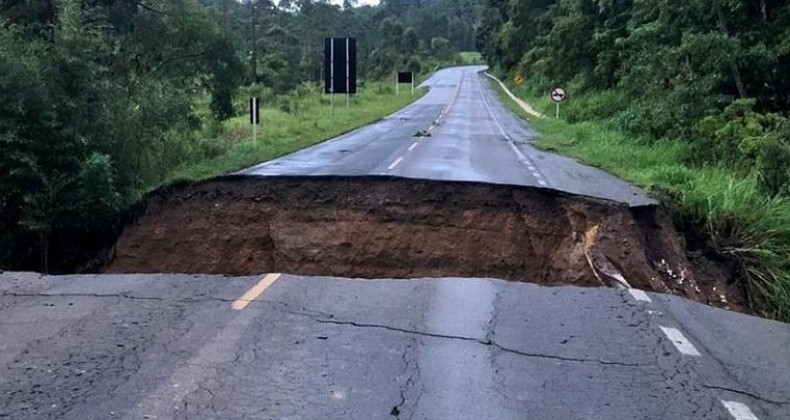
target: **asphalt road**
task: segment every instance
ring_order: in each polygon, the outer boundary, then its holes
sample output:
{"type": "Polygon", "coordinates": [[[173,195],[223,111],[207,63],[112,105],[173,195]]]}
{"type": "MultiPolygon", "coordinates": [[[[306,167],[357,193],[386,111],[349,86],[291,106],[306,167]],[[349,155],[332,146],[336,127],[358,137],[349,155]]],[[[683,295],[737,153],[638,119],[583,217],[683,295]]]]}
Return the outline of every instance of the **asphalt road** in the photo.
{"type": "Polygon", "coordinates": [[[538,150],[533,145],[536,133],[524,120],[514,115],[500,102],[487,77],[481,73],[486,67],[471,66],[442,69],[422,85],[430,91],[413,104],[380,121],[329,141],[245,170],[240,173],[253,176],[384,175],[436,180],[471,181],[552,188],[572,193],[627,203],[634,206],[655,204],[641,190],[605,172],[580,164],[574,160],[538,150]],[[420,131],[431,136],[416,136],[420,131]]]}
{"type": "Polygon", "coordinates": [[[787,325],[711,308],[677,298],[651,294],[643,296],[610,289],[551,288],[483,279],[398,280],[354,280],[271,275],[246,278],[158,275],[42,277],[34,274],[0,273],[0,419],[442,419],[790,419],[790,329],[787,325]],[[689,343],[676,343],[668,337],[680,333],[689,343]]]}

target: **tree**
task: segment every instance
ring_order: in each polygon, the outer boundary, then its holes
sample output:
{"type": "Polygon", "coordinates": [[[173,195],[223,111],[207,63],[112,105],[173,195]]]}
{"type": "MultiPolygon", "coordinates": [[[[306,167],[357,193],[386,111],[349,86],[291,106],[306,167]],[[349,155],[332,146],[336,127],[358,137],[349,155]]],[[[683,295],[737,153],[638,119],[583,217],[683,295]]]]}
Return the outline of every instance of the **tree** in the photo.
{"type": "Polygon", "coordinates": [[[419,50],[419,38],[414,28],[409,27],[405,30],[402,38],[401,43],[400,51],[404,53],[411,54],[417,53],[419,50]]]}
{"type": "Polygon", "coordinates": [[[445,60],[449,59],[452,55],[449,42],[446,38],[436,37],[431,40],[431,49],[436,57],[440,59],[445,60]]]}

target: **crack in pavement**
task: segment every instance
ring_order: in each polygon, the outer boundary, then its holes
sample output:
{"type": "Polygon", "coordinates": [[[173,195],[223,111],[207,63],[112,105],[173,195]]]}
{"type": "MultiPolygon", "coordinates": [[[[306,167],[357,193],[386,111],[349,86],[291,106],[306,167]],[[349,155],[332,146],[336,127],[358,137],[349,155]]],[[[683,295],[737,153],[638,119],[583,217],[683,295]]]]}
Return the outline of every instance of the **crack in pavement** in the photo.
{"type": "Polygon", "coordinates": [[[702,384],[701,386],[706,389],[710,389],[729,392],[749,397],[766,403],[783,406],[786,405],[790,405],[790,402],[773,400],[748,391],[741,390],[727,387],[721,386],[702,384]]]}
{"type": "MultiPolygon", "coordinates": [[[[788,406],[790,402],[774,400],[748,391],[730,387],[705,384],[701,373],[692,367],[676,350],[667,340],[658,335],[656,340],[656,349],[663,349],[663,353],[657,350],[654,354],[657,366],[663,366],[662,372],[666,381],[671,381],[685,390],[690,389],[700,389],[730,392],[757,400],[762,402],[779,406],[788,406]],[[675,361],[662,364],[662,359],[675,361]]],[[[627,290],[623,290],[620,295],[625,305],[635,309],[634,314],[641,313],[642,317],[634,324],[627,325],[637,327],[639,331],[646,331],[656,328],[662,324],[657,318],[649,317],[649,312],[645,312],[649,306],[635,301],[628,296],[627,290]]],[[[717,358],[706,347],[702,346],[698,348],[716,364],[727,379],[736,384],[740,384],[740,380],[730,372],[728,365],[717,358]]],[[[685,334],[698,343],[703,343],[688,329],[684,329],[685,334]]],[[[712,401],[718,401],[720,396],[713,395],[712,401]]],[[[708,414],[713,413],[714,409],[709,407],[708,414]]],[[[677,317],[671,317],[682,326],[677,317]]]]}
{"type": "Polygon", "coordinates": [[[210,302],[233,303],[238,299],[208,297],[195,299],[172,299],[157,297],[136,296],[124,293],[109,294],[87,293],[58,293],[54,294],[44,293],[31,293],[9,292],[1,292],[0,297],[29,297],[34,298],[38,297],[43,298],[78,298],[82,297],[87,298],[117,298],[130,300],[149,301],[155,301],[167,303],[203,303],[210,302]]]}
{"type": "MultiPolygon", "coordinates": [[[[389,414],[397,419],[401,419],[404,415],[404,408],[408,400],[406,395],[415,384],[420,373],[419,370],[419,365],[415,357],[408,358],[409,354],[414,351],[413,346],[417,343],[413,340],[411,344],[406,346],[402,354],[402,359],[404,363],[404,369],[402,374],[412,371],[407,378],[404,385],[400,391],[400,400],[398,404],[394,406],[389,414]]],[[[414,414],[413,410],[406,419],[410,419],[414,414]]]]}
{"type": "Polygon", "coordinates": [[[634,363],[628,363],[595,359],[572,358],[559,356],[525,352],[503,346],[492,339],[484,339],[469,337],[440,334],[417,331],[382,325],[358,323],[349,321],[327,320],[313,318],[308,315],[297,313],[292,314],[306,316],[321,324],[329,324],[347,326],[351,326],[359,328],[369,328],[380,329],[412,335],[441,339],[457,340],[477,343],[482,345],[496,348],[503,352],[531,358],[535,358],[583,363],[595,363],[603,365],[610,365],[632,367],[646,366],[646,364],[634,363]]]}

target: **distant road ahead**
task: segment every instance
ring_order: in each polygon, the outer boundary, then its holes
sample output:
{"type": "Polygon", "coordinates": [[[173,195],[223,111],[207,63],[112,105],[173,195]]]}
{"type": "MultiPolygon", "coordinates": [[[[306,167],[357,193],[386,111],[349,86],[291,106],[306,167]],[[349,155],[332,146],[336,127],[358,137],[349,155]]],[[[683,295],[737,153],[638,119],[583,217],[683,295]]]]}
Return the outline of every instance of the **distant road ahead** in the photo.
{"type": "Polygon", "coordinates": [[[654,204],[642,191],[604,172],[578,163],[571,159],[540,151],[531,145],[537,135],[528,124],[507,110],[482,72],[486,67],[469,66],[443,69],[422,85],[431,89],[428,94],[413,104],[380,121],[329,141],[278,159],[247,169],[241,173],[254,176],[303,175],[386,175],[437,180],[472,181],[542,187],[622,202],[635,206],[654,204]],[[429,137],[416,135],[420,132],[430,133],[429,137]]]}

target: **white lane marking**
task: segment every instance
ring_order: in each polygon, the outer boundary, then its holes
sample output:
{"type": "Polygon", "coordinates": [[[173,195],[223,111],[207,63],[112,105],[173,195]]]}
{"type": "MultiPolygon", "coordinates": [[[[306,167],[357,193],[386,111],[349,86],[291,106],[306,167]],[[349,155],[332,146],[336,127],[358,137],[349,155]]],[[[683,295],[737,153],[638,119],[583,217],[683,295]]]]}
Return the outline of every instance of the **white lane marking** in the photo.
{"type": "MultiPolygon", "coordinates": [[[[526,157],[518,148],[504,129],[492,111],[487,98],[482,88],[482,85],[478,77],[477,82],[477,86],[484,103],[486,109],[489,115],[499,130],[516,154],[519,160],[528,165],[531,171],[536,171],[531,165],[531,160],[526,157]]],[[[539,180],[540,186],[548,187],[548,183],[544,181],[539,180]]]]}
{"type": "Polygon", "coordinates": [[[400,157],[394,161],[388,168],[388,170],[392,170],[396,167],[403,161],[403,157],[400,157]]]}
{"type": "Polygon", "coordinates": [[[416,142],[412,144],[408,149],[408,151],[412,151],[413,150],[417,147],[418,143],[416,142]]]}
{"type": "Polygon", "coordinates": [[[440,114],[436,122],[441,122],[443,118],[451,112],[457,101],[466,76],[466,72],[461,72],[461,78],[457,85],[450,102],[444,110],[440,114]]]}
{"type": "Polygon", "coordinates": [[[760,420],[756,415],[755,416],[749,407],[743,403],[731,401],[722,401],[723,404],[734,418],[737,420],[760,420]]]}
{"type": "MultiPolygon", "coordinates": [[[[477,78],[477,86],[482,98],[487,111],[489,115],[496,125],[503,136],[504,136],[508,141],[512,141],[498,120],[494,115],[491,109],[487,99],[484,93],[482,88],[482,84],[480,82],[477,78]]],[[[520,155],[519,158],[524,160],[523,155],[520,155]]],[[[514,144],[511,142],[511,147],[514,144]]],[[[520,152],[517,153],[520,154],[520,152]]]]}
{"type": "Polygon", "coordinates": [[[652,302],[652,300],[644,291],[636,289],[628,289],[628,291],[635,300],[646,302],[652,302]]]}
{"type": "Polygon", "coordinates": [[[682,332],[677,329],[673,328],[665,327],[661,326],[660,328],[667,337],[680,352],[685,355],[692,356],[700,357],[701,355],[698,350],[694,347],[692,343],[686,339],[682,332]]]}
{"type": "Polygon", "coordinates": [[[541,180],[538,180],[538,182],[540,185],[544,187],[548,187],[548,185],[545,181],[541,180]]]}
{"type": "Polygon", "coordinates": [[[509,142],[509,144],[516,154],[519,160],[525,162],[529,162],[529,159],[517,148],[513,142],[509,142]]]}

